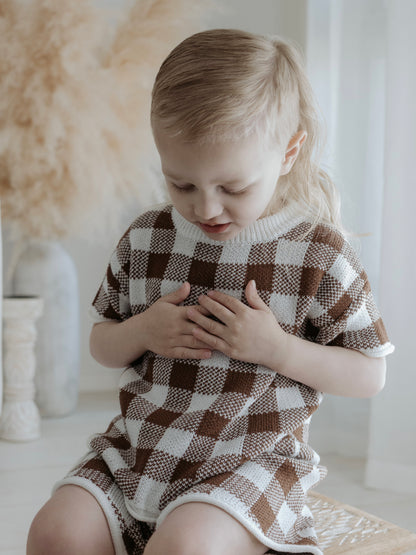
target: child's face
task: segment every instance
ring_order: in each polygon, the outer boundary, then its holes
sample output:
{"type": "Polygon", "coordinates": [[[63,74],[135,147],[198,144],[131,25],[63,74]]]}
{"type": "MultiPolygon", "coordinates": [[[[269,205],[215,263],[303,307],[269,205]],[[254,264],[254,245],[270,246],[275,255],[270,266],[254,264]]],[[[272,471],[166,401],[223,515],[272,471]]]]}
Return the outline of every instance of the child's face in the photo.
{"type": "Polygon", "coordinates": [[[200,228],[210,238],[222,241],[234,238],[245,228],[262,217],[274,194],[278,179],[282,171],[282,162],[285,155],[275,145],[274,149],[264,144],[255,136],[246,138],[241,141],[199,145],[168,136],[156,127],[155,132],[155,141],[160,155],[162,168],[173,204],[180,214],[187,220],[200,228]]]}

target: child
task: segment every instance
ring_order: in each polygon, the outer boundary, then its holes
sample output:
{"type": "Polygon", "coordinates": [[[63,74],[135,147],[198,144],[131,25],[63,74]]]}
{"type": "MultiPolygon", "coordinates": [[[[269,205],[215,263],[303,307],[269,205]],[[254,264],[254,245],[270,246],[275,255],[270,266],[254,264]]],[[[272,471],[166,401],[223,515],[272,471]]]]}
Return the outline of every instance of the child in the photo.
{"type": "Polygon", "coordinates": [[[152,99],[152,126],[172,204],[139,216],[121,238],[92,306],[91,354],[106,367],[127,367],[120,380],[120,415],[113,419],[106,432],[91,437],[89,452],[55,489],[54,495],[36,517],[29,534],[28,553],[184,555],[254,555],[266,553],[320,553],[311,514],[305,502],[306,494],[326,475],[316,452],[308,445],[308,425],[325,392],[343,396],[370,397],[384,387],[385,357],[392,350],[363,269],[341,231],[335,191],[328,177],[313,160],[319,136],[311,90],[295,50],[282,41],[233,30],[213,30],[194,35],[175,48],[162,65],[155,82],[152,99]]]}

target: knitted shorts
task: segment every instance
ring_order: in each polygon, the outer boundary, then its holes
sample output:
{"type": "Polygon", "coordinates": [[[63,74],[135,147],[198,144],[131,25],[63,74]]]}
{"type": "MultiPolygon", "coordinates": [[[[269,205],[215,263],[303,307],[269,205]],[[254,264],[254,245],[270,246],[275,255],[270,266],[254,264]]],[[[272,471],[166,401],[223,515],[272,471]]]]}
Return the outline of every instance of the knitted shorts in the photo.
{"type": "MultiPolygon", "coordinates": [[[[94,496],[101,507],[107,519],[109,526],[116,555],[142,555],[146,546],[156,527],[155,523],[142,522],[133,518],[126,508],[123,494],[106,464],[100,455],[93,453],[88,453],[64,478],[54,485],[54,491],[65,484],[77,485],[84,488],[94,496]]],[[[279,555],[284,555],[284,553],[270,549],[264,553],[279,555]]],[[[306,552],[298,555],[308,555],[306,552]]]]}
{"type": "Polygon", "coordinates": [[[138,521],[131,516],[126,507],[123,494],[106,464],[100,456],[94,453],[88,453],[64,478],[55,484],[54,491],[65,485],[76,485],[82,487],[94,496],[104,512],[109,526],[116,555],[141,555],[157,524],[138,521]]]}

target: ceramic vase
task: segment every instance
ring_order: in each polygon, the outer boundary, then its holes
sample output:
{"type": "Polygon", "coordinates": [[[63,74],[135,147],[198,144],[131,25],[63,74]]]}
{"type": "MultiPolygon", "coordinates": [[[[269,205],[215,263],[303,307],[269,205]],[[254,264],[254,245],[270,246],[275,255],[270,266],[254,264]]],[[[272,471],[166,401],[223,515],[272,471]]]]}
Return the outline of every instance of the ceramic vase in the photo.
{"type": "Polygon", "coordinates": [[[34,401],[35,393],[34,381],[36,362],[35,352],[36,332],[36,322],[43,311],[43,302],[41,298],[31,297],[11,298],[5,297],[3,301],[3,343],[4,355],[3,359],[4,381],[4,400],[3,409],[0,421],[0,438],[11,441],[28,441],[40,437],[40,417],[38,409],[34,401]]]}
{"type": "Polygon", "coordinates": [[[44,298],[44,312],[38,323],[38,338],[36,344],[37,371],[35,376],[36,394],[36,402],[42,417],[59,417],[72,413],[76,407],[78,398],[80,349],[79,330],[79,306],[78,283],[76,269],[72,259],[59,242],[34,240],[27,243],[20,256],[13,273],[12,282],[13,295],[36,295],[44,298]]]}

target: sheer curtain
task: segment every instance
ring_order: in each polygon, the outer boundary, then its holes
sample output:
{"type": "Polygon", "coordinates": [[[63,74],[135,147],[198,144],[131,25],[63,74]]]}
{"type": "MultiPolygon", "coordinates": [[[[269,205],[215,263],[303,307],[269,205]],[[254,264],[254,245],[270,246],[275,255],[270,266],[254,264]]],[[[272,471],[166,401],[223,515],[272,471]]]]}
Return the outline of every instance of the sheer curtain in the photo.
{"type": "Polygon", "coordinates": [[[416,235],[414,226],[416,201],[416,139],[416,56],[415,39],[416,3],[412,0],[390,0],[386,5],[386,52],[384,160],[384,187],[381,238],[381,257],[379,294],[384,316],[397,349],[389,362],[387,386],[384,392],[373,400],[371,410],[369,455],[367,467],[367,484],[374,487],[386,487],[402,492],[416,492],[416,402],[416,359],[414,350],[416,331],[415,317],[416,307],[415,285],[416,281],[415,241],[416,235]]]}
{"type": "Polygon", "coordinates": [[[317,415],[319,448],[329,451],[368,457],[366,483],[375,487],[388,487],[401,491],[416,490],[416,435],[413,424],[416,419],[416,365],[412,350],[416,328],[413,317],[416,307],[412,284],[416,281],[415,245],[416,232],[410,225],[415,207],[416,117],[416,50],[414,46],[414,22],[416,18],[416,1],[406,0],[310,0],[308,4],[306,53],[309,73],[328,124],[328,160],[342,195],[344,221],[349,229],[362,235],[356,245],[359,250],[391,338],[397,351],[388,358],[388,374],[386,387],[380,395],[368,401],[331,397],[324,403],[321,415],[317,415]]]}

